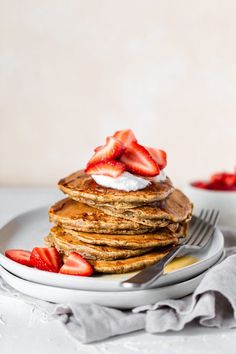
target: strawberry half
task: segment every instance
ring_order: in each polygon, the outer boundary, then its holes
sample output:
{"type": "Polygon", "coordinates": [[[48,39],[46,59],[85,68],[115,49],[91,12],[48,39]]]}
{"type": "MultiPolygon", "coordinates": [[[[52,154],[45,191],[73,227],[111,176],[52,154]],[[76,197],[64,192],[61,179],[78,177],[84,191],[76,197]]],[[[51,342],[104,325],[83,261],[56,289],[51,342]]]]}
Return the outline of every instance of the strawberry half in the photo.
{"type": "Polygon", "coordinates": [[[89,165],[85,170],[85,172],[89,174],[100,175],[104,175],[109,176],[115,178],[119,176],[125,171],[126,167],[123,163],[113,160],[105,162],[99,162],[95,164],[91,165],[89,165]]]}
{"type": "Polygon", "coordinates": [[[126,147],[130,145],[133,142],[137,142],[137,140],[132,130],[130,129],[126,130],[122,130],[115,132],[116,133],[112,136],[114,137],[123,143],[126,147]]]}
{"type": "Polygon", "coordinates": [[[44,248],[36,247],[32,249],[30,260],[32,265],[38,269],[50,272],[55,272],[55,273],[59,272],[62,262],[61,264],[61,259],[59,254],[56,248],[54,247],[44,248]]]}
{"type": "Polygon", "coordinates": [[[113,137],[109,137],[106,139],[106,143],[104,146],[100,146],[95,149],[95,153],[89,161],[87,165],[88,166],[95,164],[102,161],[106,161],[118,158],[122,153],[124,149],[124,144],[119,140],[113,137]]]}
{"type": "Polygon", "coordinates": [[[148,176],[150,177],[158,175],[160,172],[158,165],[153,159],[148,151],[142,146],[137,143],[138,142],[133,141],[126,149],[120,159],[120,161],[124,163],[126,165],[126,169],[129,171],[142,176],[148,176]]]}
{"type": "Polygon", "coordinates": [[[60,273],[69,275],[82,276],[89,276],[93,274],[93,269],[92,267],[82,256],[75,252],[71,252],[68,257],[65,261],[59,272],[60,273]]]}
{"type": "Polygon", "coordinates": [[[29,251],[24,250],[20,249],[11,249],[6,251],[5,252],[5,256],[18,263],[22,264],[26,266],[32,267],[31,261],[30,260],[31,252],[29,251]]]}
{"type": "Polygon", "coordinates": [[[158,149],[150,147],[146,147],[146,148],[152,157],[157,163],[160,169],[161,170],[165,168],[167,164],[167,155],[165,151],[158,149]]]}

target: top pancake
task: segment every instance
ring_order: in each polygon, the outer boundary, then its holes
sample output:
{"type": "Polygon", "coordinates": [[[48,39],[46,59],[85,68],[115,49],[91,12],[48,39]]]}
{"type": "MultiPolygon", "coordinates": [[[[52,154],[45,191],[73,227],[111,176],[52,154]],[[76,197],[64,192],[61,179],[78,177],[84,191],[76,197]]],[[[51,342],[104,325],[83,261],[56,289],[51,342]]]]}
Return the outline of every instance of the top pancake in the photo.
{"type": "Polygon", "coordinates": [[[136,191],[130,191],[116,190],[98,185],[89,174],[86,174],[82,169],[62,179],[58,183],[58,188],[71,197],[71,198],[86,204],[99,206],[109,205],[118,209],[131,208],[159,201],[167,198],[167,197],[174,189],[169,178],[168,178],[163,182],[153,182],[144,189],[136,191]]]}

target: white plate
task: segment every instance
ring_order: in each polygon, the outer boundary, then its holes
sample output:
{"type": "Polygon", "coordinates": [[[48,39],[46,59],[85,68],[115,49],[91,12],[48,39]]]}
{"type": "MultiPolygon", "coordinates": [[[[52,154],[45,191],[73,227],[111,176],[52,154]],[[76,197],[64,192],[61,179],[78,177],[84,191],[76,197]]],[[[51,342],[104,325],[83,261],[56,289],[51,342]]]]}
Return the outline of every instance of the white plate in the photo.
{"type": "MultiPolygon", "coordinates": [[[[206,271],[193,278],[186,281],[171,285],[152,289],[133,291],[116,291],[114,297],[114,292],[106,291],[90,291],[71,289],[44,285],[28,281],[14,275],[0,266],[0,276],[12,287],[22,293],[35,298],[56,303],[71,303],[90,304],[95,303],[104,306],[113,307],[123,309],[128,309],[143,305],[150,304],[166,299],[175,299],[186,296],[192,293],[198,285],[205,274],[206,271]]],[[[225,255],[224,251],[223,251],[220,258],[215,264],[219,263],[224,259],[225,255]]]]}
{"type": "MultiPolygon", "coordinates": [[[[48,220],[47,208],[45,207],[27,212],[16,217],[4,226],[0,231],[0,264],[6,269],[17,276],[27,280],[42,284],[73,289],[101,291],[128,291],[120,286],[120,282],[130,277],[135,272],[118,275],[98,275],[90,277],[78,277],[42,271],[19,264],[11,260],[4,255],[5,250],[14,248],[18,248],[31,250],[35,246],[43,245],[43,238],[48,234],[50,227],[48,220]]],[[[164,286],[180,282],[191,278],[203,272],[217,262],[221,255],[223,250],[224,242],[223,236],[219,229],[217,229],[211,242],[208,247],[203,250],[189,253],[198,258],[198,262],[184,268],[163,275],[154,286],[164,286]]],[[[129,289],[130,292],[135,290],[129,289]]]]}
{"type": "Polygon", "coordinates": [[[25,280],[14,275],[0,266],[0,276],[12,287],[18,291],[32,297],[39,299],[56,303],[71,303],[90,304],[95,303],[104,306],[119,308],[124,309],[129,309],[138,306],[155,303],[155,302],[169,298],[175,299],[185,296],[193,292],[200,282],[206,272],[202,273],[196,277],[184,282],[176,284],[158,288],[134,291],[116,291],[114,297],[114,292],[106,291],[90,291],[70,289],[39,284],[25,280]]]}

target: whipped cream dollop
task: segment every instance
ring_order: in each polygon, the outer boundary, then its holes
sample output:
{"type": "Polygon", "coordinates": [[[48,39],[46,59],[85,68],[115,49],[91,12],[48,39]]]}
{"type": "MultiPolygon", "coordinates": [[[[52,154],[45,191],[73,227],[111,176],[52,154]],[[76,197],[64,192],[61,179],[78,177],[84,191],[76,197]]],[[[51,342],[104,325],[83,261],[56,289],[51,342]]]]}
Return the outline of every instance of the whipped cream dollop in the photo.
{"type": "Polygon", "coordinates": [[[152,182],[161,182],[165,180],[166,179],[166,175],[164,171],[165,170],[162,170],[159,175],[149,178],[145,178],[134,175],[128,172],[126,172],[122,173],[119,177],[115,178],[109,176],[101,175],[92,175],[92,177],[95,181],[98,184],[105,187],[119,190],[130,191],[135,191],[143,189],[147,187],[152,182]]]}
{"type": "Polygon", "coordinates": [[[160,172],[160,174],[154,177],[149,178],[150,181],[157,182],[161,182],[165,181],[167,176],[165,171],[163,168],[160,172]]]}

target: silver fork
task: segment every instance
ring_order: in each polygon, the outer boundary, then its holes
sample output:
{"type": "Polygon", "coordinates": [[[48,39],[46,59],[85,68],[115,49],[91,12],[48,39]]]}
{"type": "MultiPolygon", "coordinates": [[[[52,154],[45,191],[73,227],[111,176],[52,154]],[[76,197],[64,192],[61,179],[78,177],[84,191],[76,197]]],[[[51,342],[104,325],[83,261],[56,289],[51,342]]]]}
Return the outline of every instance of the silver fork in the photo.
{"type": "Polygon", "coordinates": [[[193,217],[192,226],[190,230],[189,234],[180,244],[176,246],[165,256],[161,260],[154,264],[146,268],[131,278],[120,283],[120,285],[126,288],[146,288],[153,283],[162,275],[164,271],[164,267],[176,256],[182,254],[187,251],[192,250],[197,250],[202,248],[206,246],[210,240],[215,230],[215,226],[219,218],[219,210],[202,210],[201,211],[198,217],[193,217]]]}

